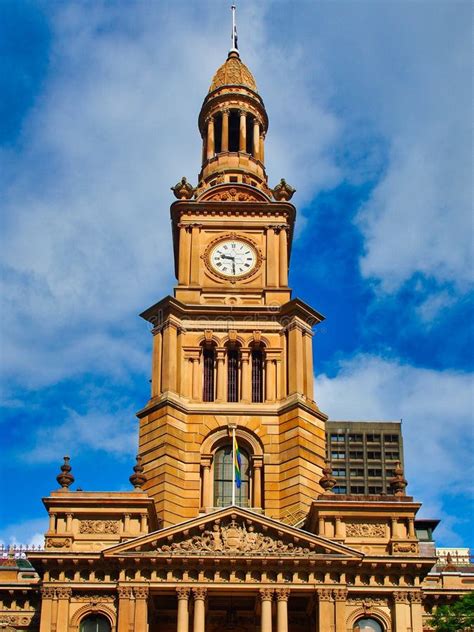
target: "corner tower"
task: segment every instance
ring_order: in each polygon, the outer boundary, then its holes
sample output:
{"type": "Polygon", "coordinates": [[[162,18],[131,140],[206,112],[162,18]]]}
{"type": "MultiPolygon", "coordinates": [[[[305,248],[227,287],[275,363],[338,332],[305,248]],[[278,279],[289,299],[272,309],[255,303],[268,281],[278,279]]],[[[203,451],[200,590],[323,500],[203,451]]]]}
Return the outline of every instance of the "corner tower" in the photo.
{"type": "Polygon", "coordinates": [[[141,314],[153,325],[152,392],[146,407],[137,414],[140,420],[139,449],[147,478],[144,488],[154,499],[156,508],[165,525],[174,524],[232,503],[232,463],[231,434],[234,427],[242,457],[242,483],[235,503],[291,523],[306,514],[312,500],[322,491],[318,483],[325,462],[325,417],[313,399],[312,330],[324,317],[292,295],[288,283],[288,269],[296,210],[290,201],[294,191],[284,180],[270,189],[264,165],[264,143],[269,121],[253,75],[242,62],[235,41],[226,61],[216,72],[202,106],[198,123],[202,139],[202,166],[195,188],[184,178],[172,189],[177,199],[171,207],[176,283],[173,297],[168,296],[141,314]]]}

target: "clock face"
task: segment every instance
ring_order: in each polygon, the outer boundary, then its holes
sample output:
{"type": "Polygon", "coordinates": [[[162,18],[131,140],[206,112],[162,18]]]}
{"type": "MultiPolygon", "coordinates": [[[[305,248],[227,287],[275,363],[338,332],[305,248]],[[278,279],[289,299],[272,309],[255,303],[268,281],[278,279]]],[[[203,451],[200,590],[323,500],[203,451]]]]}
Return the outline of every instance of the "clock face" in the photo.
{"type": "Polygon", "coordinates": [[[223,239],[214,246],[210,253],[210,263],[213,270],[219,274],[231,278],[237,278],[248,274],[256,267],[257,261],[257,253],[254,247],[244,240],[234,239],[223,239]]]}

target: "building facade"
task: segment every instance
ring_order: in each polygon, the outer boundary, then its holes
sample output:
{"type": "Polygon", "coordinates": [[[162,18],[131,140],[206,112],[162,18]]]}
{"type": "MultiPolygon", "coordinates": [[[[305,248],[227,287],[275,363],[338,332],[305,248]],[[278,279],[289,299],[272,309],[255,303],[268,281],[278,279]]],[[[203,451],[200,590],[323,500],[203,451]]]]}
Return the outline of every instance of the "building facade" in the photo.
{"type": "Polygon", "coordinates": [[[404,469],[403,444],[401,422],[359,421],[345,421],[327,420],[326,427],[327,457],[332,467],[333,475],[336,480],[336,485],[333,489],[333,493],[372,494],[378,495],[391,493],[390,481],[394,476],[397,463],[404,469]]]}
{"type": "Polygon", "coordinates": [[[296,211],[290,201],[294,191],[284,180],[270,188],[265,170],[265,138],[269,120],[254,78],[234,47],[214,77],[198,118],[202,141],[202,166],[196,187],[183,178],[175,187],[171,214],[177,284],[173,292],[141,314],[153,327],[151,398],[139,412],[139,455],[131,479],[133,492],[87,492],[71,489],[74,480],[67,457],[57,478],[60,488],[43,500],[50,518],[43,549],[28,552],[29,572],[20,571],[15,562],[7,564],[1,585],[0,623],[6,630],[38,630],[44,632],[209,632],[221,631],[302,632],[423,632],[425,615],[424,582],[435,562],[434,556],[421,554],[414,522],[420,505],[405,493],[406,484],[400,464],[394,465],[390,483],[391,494],[358,489],[356,493],[333,493],[337,482],[326,459],[327,417],[314,400],[312,334],[323,316],[290,293],[288,271],[296,211]],[[241,456],[241,484],[233,500],[232,436],[235,432],[241,456]]]}

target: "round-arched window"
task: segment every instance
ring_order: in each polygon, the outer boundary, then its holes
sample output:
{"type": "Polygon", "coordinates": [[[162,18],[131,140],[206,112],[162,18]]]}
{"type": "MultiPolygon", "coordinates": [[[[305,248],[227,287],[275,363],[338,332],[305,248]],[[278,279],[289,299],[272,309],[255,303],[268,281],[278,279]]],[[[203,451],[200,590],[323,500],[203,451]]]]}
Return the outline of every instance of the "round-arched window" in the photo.
{"type": "MultiPolygon", "coordinates": [[[[232,446],[228,445],[217,450],[214,457],[214,507],[221,507],[232,505],[233,467],[233,455],[232,446]]],[[[244,449],[239,449],[241,457],[241,483],[239,489],[236,485],[235,494],[235,502],[237,506],[249,507],[249,458],[247,453],[244,449]]]]}
{"type": "Polygon", "coordinates": [[[99,614],[93,614],[89,615],[81,621],[80,628],[80,632],[111,632],[111,627],[110,623],[107,618],[103,615],[99,614]]]}
{"type": "Polygon", "coordinates": [[[380,623],[376,620],[369,617],[365,617],[360,619],[354,624],[353,631],[356,632],[384,632],[384,631],[380,623]]]}

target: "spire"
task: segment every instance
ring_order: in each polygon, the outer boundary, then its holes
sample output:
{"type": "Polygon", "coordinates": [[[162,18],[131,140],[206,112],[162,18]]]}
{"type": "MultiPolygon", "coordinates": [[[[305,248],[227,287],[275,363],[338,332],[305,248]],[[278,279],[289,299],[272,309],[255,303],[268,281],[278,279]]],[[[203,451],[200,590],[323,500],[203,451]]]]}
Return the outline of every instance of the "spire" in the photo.
{"type": "Polygon", "coordinates": [[[232,14],[232,25],[231,40],[232,44],[229,53],[238,53],[238,40],[236,22],[236,5],[232,4],[231,8],[232,14]]]}

